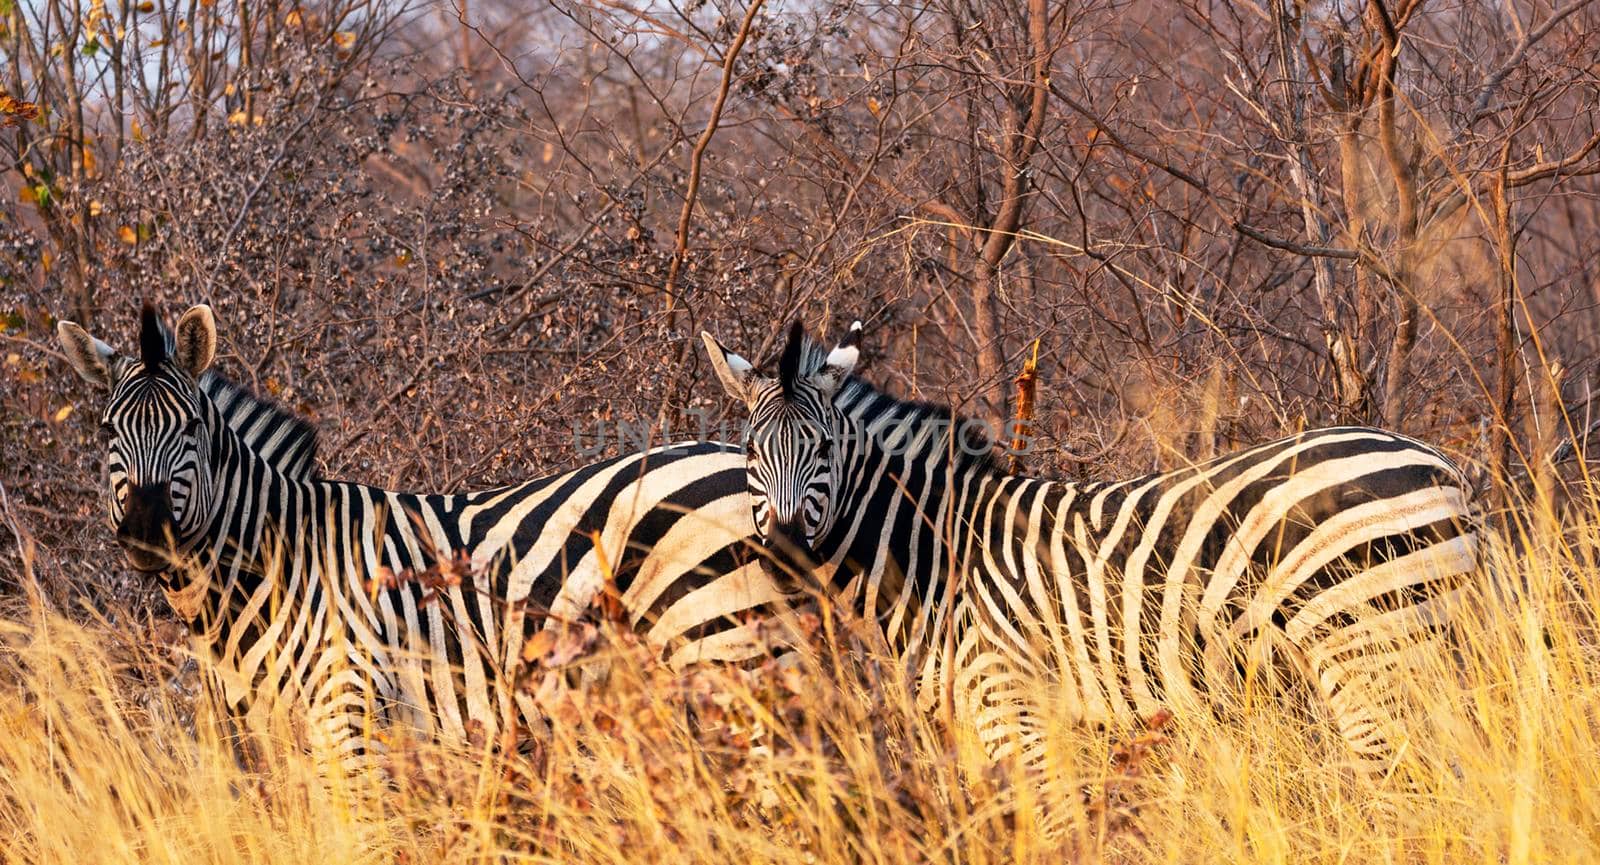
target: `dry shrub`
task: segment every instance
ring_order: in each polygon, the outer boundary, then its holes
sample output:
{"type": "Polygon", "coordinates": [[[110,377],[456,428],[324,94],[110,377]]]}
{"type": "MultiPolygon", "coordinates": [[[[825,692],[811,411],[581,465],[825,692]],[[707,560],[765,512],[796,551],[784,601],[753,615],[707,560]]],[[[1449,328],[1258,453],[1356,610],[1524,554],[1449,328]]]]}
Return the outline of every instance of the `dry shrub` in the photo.
{"type": "MultiPolygon", "coordinates": [[[[704,327],[765,357],[791,316],[818,327],[865,319],[867,374],[907,396],[944,400],[978,414],[1040,337],[1038,426],[1046,435],[1025,470],[1083,477],[1135,473],[1342,418],[1384,422],[1475,459],[1499,458],[1504,433],[1526,444],[1509,463],[1535,462],[1566,421],[1536,398],[1552,359],[1570,367],[1553,404],[1586,405],[1593,385],[1596,154],[1589,150],[1598,6],[1529,14],[1538,39],[1519,52],[1504,9],[1416,6],[1401,17],[1399,134],[1419,136],[1405,159],[1425,217],[1412,238],[1394,221],[1398,185],[1378,144],[1375,106],[1339,108],[1333,69],[1383,56],[1377,18],[1334,6],[1300,9],[1284,22],[1305,41],[1284,75],[1268,17],[1188,2],[1050,4],[1050,114],[1026,167],[1005,153],[1031,59],[1025,1],[870,7],[840,2],[762,8],[732,69],[721,123],[707,139],[684,249],[676,240],[694,153],[721,85],[719,64],[748,5],[689,2],[646,17],[614,4],[559,0],[544,7],[485,0],[416,13],[382,0],[201,4],[190,22],[170,0],[46,0],[5,6],[0,58],[15,99],[40,107],[0,135],[1,482],[51,549],[97,567],[43,578],[55,602],[131,605],[151,596],[118,569],[98,519],[94,398],[65,370],[52,339],[56,319],[74,316],[104,336],[130,335],[140,295],[175,309],[202,300],[219,310],[224,371],[319,422],[328,475],[453,491],[568,468],[583,460],[573,430],[608,420],[694,430],[693,409],[736,417],[706,378],[695,336],[704,327]],[[1396,410],[1351,411],[1335,388],[1327,337],[1344,330],[1379,403],[1399,321],[1417,328],[1396,410]],[[1512,173],[1577,154],[1575,162],[1510,188],[1514,303],[1483,264],[1502,244],[1487,199],[1502,158],[1512,173]],[[1291,170],[1285,112],[1298,103],[1327,237],[1315,237],[1291,170]],[[1026,174],[1020,238],[991,268],[983,251],[1010,178],[1026,174]],[[1363,257],[1327,259],[1250,239],[1241,223],[1293,245],[1362,247],[1363,257]],[[1335,322],[1316,299],[1315,274],[1331,279],[1335,322]],[[139,71],[165,63],[171,86],[138,83],[139,71]],[[22,37],[47,31],[61,50],[30,50],[22,37]]],[[[0,588],[17,589],[15,558],[0,557],[0,588]]]]}

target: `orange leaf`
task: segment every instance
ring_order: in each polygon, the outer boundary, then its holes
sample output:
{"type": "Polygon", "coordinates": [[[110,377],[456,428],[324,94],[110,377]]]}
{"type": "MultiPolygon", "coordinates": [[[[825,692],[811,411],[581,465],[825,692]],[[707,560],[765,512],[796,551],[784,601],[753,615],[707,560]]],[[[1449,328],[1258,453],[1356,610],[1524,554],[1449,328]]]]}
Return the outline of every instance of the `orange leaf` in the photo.
{"type": "Polygon", "coordinates": [[[0,93],[0,113],[5,119],[4,123],[0,125],[11,126],[24,121],[34,120],[40,116],[42,110],[37,104],[18,99],[6,93],[0,93]]]}
{"type": "Polygon", "coordinates": [[[118,228],[118,236],[121,242],[129,246],[133,246],[137,244],[138,239],[137,234],[131,226],[123,225],[118,228]]]}
{"type": "Polygon", "coordinates": [[[521,657],[524,663],[532,663],[548,655],[555,647],[557,637],[553,630],[547,628],[537,632],[525,642],[521,652],[521,657]]]}
{"type": "Polygon", "coordinates": [[[353,46],[355,42],[355,34],[349,31],[338,31],[332,36],[335,46],[342,50],[347,50],[353,46]]]}

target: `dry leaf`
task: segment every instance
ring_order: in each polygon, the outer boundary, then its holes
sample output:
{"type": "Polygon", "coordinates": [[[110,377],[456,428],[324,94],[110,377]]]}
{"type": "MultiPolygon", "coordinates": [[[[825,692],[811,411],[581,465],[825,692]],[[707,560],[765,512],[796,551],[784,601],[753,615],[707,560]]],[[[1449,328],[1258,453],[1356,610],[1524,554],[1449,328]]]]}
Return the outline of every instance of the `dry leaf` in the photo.
{"type": "Polygon", "coordinates": [[[25,121],[33,120],[39,117],[41,113],[41,109],[37,104],[18,99],[6,93],[0,93],[0,114],[4,119],[0,126],[13,126],[25,121]]]}
{"type": "Polygon", "coordinates": [[[557,638],[553,630],[547,628],[537,632],[524,643],[521,654],[524,663],[533,663],[549,654],[555,646],[557,638]]]}
{"type": "Polygon", "coordinates": [[[138,238],[137,234],[131,226],[123,225],[118,228],[118,236],[121,242],[129,246],[133,246],[137,244],[138,238]]]}
{"type": "Polygon", "coordinates": [[[58,409],[52,416],[52,421],[58,424],[63,422],[71,415],[75,407],[71,404],[67,404],[58,409]]]}

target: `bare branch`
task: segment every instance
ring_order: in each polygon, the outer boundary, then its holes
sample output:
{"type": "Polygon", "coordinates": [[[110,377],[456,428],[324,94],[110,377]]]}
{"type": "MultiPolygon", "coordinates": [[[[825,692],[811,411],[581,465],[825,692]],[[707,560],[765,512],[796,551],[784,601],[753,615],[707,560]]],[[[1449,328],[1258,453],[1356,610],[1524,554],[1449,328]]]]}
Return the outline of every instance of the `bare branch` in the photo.
{"type": "Polygon", "coordinates": [[[699,189],[704,155],[717,130],[733,79],[733,69],[749,35],[752,24],[765,0],[751,0],[738,30],[723,59],[722,75],[717,94],[707,123],[691,153],[689,179],[677,227],[675,250],[663,290],[668,299],[669,310],[674,298],[678,274],[687,255],[690,227],[699,189]]]}
{"type": "Polygon", "coordinates": [[[1335,247],[1308,245],[1271,235],[1260,229],[1241,222],[1235,222],[1231,225],[1238,232],[1264,245],[1305,256],[1352,260],[1358,260],[1361,256],[1357,250],[1335,247]]]}

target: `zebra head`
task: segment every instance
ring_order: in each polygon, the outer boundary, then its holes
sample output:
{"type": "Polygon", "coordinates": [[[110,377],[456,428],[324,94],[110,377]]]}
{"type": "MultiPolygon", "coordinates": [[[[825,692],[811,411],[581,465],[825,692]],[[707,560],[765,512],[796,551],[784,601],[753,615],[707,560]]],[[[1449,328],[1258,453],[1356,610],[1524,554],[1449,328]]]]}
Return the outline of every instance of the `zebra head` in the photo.
{"type": "Polygon", "coordinates": [[[71,321],[60,321],[56,333],[70,363],[81,377],[109,395],[99,426],[107,442],[106,470],[110,521],[131,568],[148,573],[164,572],[173,562],[174,555],[201,535],[212,506],[211,444],[199,379],[215,357],[216,326],[209,306],[195,305],[180,318],[174,335],[167,332],[148,302],[142,310],[139,357],[124,356],[71,321]]]}
{"type": "Polygon", "coordinates": [[[728,394],[743,402],[750,413],[745,440],[748,491],[758,533],[766,544],[794,547],[796,552],[809,553],[831,530],[836,510],[832,501],[844,478],[843,451],[847,439],[845,415],[834,405],[834,398],[856,365],[861,324],[858,320],[831,352],[811,340],[797,321],[791,326],[776,378],[756,375],[750,362],[724,348],[713,336],[702,333],[713,367],[728,394]]]}

